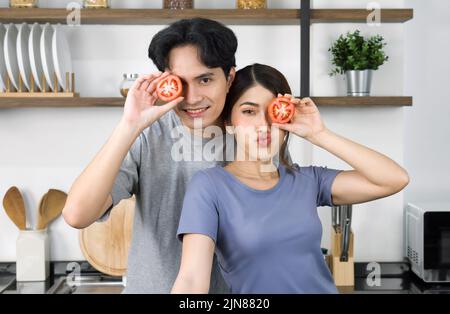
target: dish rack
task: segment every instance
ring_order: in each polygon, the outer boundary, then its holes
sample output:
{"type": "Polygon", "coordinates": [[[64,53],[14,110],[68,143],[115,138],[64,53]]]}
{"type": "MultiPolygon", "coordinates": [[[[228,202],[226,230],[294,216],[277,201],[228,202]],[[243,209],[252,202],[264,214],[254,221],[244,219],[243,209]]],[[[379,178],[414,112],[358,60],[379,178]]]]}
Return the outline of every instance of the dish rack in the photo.
{"type": "Polygon", "coordinates": [[[35,84],[34,77],[30,73],[30,91],[24,91],[24,87],[23,80],[21,75],[19,75],[19,87],[17,91],[15,91],[12,85],[9,77],[6,78],[6,91],[0,93],[0,97],[15,97],[19,98],[24,97],[49,97],[68,98],[79,97],[79,93],[75,93],[75,73],[65,72],[66,80],[66,85],[64,89],[60,88],[57,77],[56,73],[54,71],[53,76],[53,91],[47,91],[47,83],[44,73],[41,78],[42,88],[42,92],[35,84]]]}

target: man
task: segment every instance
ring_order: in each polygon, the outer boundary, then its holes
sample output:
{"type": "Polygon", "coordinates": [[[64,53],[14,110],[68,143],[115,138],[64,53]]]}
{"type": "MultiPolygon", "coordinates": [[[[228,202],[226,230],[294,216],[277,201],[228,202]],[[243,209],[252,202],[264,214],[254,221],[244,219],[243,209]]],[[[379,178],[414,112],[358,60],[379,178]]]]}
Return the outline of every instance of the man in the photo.
{"type": "MultiPolygon", "coordinates": [[[[135,194],[137,202],[131,247],[129,251],[126,293],[169,293],[177,275],[180,263],[181,245],[175,237],[187,183],[196,171],[216,165],[221,161],[173,159],[174,145],[179,145],[178,141],[187,141],[183,147],[192,148],[194,155],[206,145],[209,138],[197,138],[192,146],[189,130],[182,138],[174,137],[173,130],[184,126],[193,132],[195,121],[201,120],[203,127],[214,126],[223,127],[220,117],[225,101],[226,95],[235,75],[235,54],[237,47],[237,40],[233,32],[222,24],[211,20],[197,18],[176,22],[155,35],[149,47],[149,56],[161,72],[139,77],[130,90],[126,99],[122,118],[109,139],[91,162],[75,181],[71,187],[63,213],[66,222],[76,228],[84,228],[96,221],[107,219],[110,209],[122,200],[135,194]],[[167,104],[161,106],[155,105],[157,99],[156,85],[171,72],[181,78],[184,91],[182,96],[167,104]]],[[[215,262],[212,273],[210,293],[228,293],[228,289],[215,262]]]]}

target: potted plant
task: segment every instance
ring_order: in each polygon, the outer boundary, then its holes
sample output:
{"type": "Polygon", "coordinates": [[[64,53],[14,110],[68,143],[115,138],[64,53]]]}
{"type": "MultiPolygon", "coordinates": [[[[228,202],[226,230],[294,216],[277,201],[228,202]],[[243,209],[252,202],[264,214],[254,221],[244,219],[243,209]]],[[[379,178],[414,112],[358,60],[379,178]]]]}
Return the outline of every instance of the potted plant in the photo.
{"type": "Polygon", "coordinates": [[[357,30],[352,33],[348,32],[345,36],[341,35],[332,45],[329,49],[332,55],[332,63],[335,67],[329,75],[346,74],[347,82],[347,96],[369,96],[373,70],[377,70],[389,58],[384,53],[383,49],[386,44],[383,37],[379,35],[373,36],[367,39],[360,35],[360,31],[357,30]]]}

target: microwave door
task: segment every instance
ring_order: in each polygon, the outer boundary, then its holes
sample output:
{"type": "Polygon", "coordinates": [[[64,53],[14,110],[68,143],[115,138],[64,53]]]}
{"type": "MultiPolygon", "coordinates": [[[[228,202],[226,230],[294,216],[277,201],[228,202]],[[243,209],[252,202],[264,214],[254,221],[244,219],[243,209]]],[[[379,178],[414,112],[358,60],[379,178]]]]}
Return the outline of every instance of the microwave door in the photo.
{"type": "Polygon", "coordinates": [[[450,212],[426,212],[424,215],[424,269],[433,269],[450,270],[450,212]]]}

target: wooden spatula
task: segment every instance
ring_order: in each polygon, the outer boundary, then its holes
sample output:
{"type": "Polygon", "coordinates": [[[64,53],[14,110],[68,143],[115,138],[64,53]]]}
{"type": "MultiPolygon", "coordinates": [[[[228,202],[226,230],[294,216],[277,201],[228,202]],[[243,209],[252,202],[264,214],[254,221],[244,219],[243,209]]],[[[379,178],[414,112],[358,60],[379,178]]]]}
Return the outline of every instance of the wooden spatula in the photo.
{"type": "Polygon", "coordinates": [[[55,189],[51,189],[42,197],[39,208],[38,217],[37,230],[41,230],[47,228],[48,224],[58,217],[61,213],[64,207],[66,201],[67,195],[65,192],[55,189]]]}
{"type": "Polygon", "coordinates": [[[3,205],[6,212],[9,217],[15,224],[20,230],[26,230],[26,221],[25,206],[23,198],[20,192],[17,187],[13,186],[6,193],[3,200],[3,205]]]}

